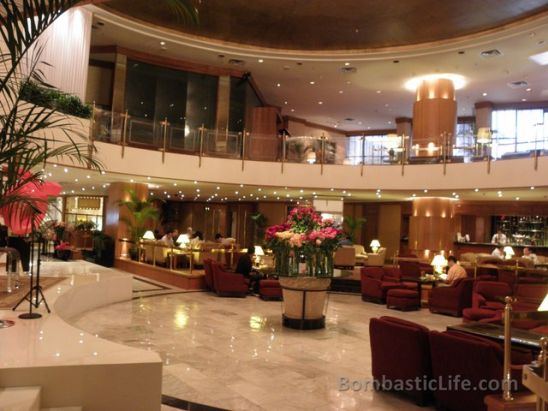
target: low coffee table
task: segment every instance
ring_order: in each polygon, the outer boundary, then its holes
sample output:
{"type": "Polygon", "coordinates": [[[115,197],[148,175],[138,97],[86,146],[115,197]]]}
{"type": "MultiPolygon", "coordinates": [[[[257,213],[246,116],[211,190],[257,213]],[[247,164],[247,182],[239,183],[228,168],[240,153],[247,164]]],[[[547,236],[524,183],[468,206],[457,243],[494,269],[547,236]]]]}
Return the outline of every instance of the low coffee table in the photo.
{"type": "MultiPolygon", "coordinates": [[[[472,334],[502,342],[504,341],[504,327],[501,325],[487,323],[471,322],[447,327],[447,330],[452,330],[472,334]]],[[[540,339],[547,336],[545,335],[519,329],[512,328],[512,336],[511,340],[513,345],[525,347],[536,351],[540,351],[540,339]]]]}
{"type": "Polygon", "coordinates": [[[423,277],[418,278],[414,277],[402,277],[402,282],[413,282],[417,284],[417,290],[419,294],[421,303],[421,307],[427,307],[431,290],[436,286],[439,280],[431,279],[423,277]]]}

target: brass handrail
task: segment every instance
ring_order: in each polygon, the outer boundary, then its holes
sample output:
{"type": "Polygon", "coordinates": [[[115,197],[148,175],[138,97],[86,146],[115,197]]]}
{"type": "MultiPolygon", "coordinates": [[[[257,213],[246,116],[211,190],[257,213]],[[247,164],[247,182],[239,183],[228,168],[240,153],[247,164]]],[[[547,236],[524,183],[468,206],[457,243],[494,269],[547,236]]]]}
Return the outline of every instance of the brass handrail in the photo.
{"type": "Polygon", "coordinates": [[[167,131],[169,124],[167,117],[163,119],[165,120],[160,123],[162,127],[163,149],[162,147],[162,164],[166,163],[165,162],[165,156],[167,148],[167,131]]]}

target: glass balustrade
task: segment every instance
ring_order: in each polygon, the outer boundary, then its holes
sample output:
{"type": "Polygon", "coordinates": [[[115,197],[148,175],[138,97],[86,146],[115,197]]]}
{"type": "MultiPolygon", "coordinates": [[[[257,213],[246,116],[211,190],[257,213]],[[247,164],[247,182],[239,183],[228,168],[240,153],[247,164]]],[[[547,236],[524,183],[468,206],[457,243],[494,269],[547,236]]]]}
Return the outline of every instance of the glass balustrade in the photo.
{"type": "Polygon", "coordinates": [[[454,139],[450,135],[437,138],[425,146],[413,145],[409,138],[395,135],[360,136],[281,136],[232,131],[225,129],[214,130],[199,126],[191,126],[189,122],[172,123],[168,121],[157,121],[144,117],[136,117],[96,108],[91,128],[92,138],[96,141],[106,142],[120,145],[205,156],[260,161],[270,161],[316,165],[320,164],[355,165],[395,165],[470,162],[544,155],[548,150],[548,128],[543,126],[534,128],[536,134],[529,139],[510,137],[494,134],[489,142],[482,144],[470,130],[457,135],[454,139]]]}

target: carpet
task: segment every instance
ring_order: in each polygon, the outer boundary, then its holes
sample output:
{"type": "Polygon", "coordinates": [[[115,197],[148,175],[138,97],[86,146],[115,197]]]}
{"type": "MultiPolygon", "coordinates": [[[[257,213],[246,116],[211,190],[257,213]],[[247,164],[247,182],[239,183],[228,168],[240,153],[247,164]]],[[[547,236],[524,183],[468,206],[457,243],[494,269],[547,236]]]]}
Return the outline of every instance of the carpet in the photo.
{"type": "MultiPolygon", "coordinates": [[[[10,309],[14,307],[20,299],[24,297],[29,290],[30,284],[30,279],[26,276],[20,276],[20,285],[18,289],[14,288],[11,294],[7,292],[7,276],[0,276],[0,309],[10,309]]],[[[45,290],[64,280],[67,277],[40,277],[40,284],[43,290],[45,290]]]]}

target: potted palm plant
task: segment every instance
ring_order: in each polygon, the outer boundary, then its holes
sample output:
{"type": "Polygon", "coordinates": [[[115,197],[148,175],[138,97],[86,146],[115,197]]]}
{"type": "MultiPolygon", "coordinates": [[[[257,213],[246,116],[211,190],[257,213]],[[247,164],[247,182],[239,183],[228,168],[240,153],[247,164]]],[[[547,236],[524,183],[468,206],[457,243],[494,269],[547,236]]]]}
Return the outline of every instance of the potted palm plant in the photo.
{"type": "Polygon", "coordinates": [[[135,190],[125,190],[130,199],[119,202],[119,206],[127,208],[130,213],[130,218],[121,217],[120,220],[126,224],[131,244],[129,248],[129,252],[130,256],[133,260],[137,260],[138,256],[138,249],[140,240],[146,231],[147,225],[151,223],[156,224],[159,217],[159,210],[153,203],[153,202],[147,199],[141,199],[137,194],[135,190]]]}
{"type": "Polygon", "coordinates": [[[323,219],[319,213],[312,207],[295,207],[289,214],[285,224],[268,227],[265,237],[268,247],[273,251],[275,258],[276,272],[279,277],[283,293],[283,324],[288,327],[302,329],[316,329],[325,327],[325,303],[333,272],[333,255],[344,232],[330,219],[323,219]]]}

